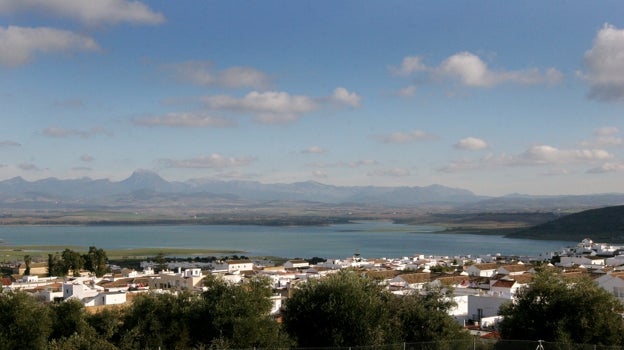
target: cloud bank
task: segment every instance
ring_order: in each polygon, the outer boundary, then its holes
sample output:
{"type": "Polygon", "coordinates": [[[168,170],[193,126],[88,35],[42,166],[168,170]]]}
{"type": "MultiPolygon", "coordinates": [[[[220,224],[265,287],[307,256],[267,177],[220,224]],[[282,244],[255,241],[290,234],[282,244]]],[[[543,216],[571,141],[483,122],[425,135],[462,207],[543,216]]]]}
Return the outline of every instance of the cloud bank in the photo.
{"type": "Polygon", "coordinates": [[[89,25],[97,25],[105,23],[109,23],[114,24],[118,23],[147,24],[153,25],[162,23],[166,20],[163,15],[153,11],[143,3],[138,1],[115,0],[79,1],[71,0],[0,0],[0,13],[6,14],[20,12],[34,12],[45,15],[49,15],[76,20],[89,25]]]}
{"type": "Polygon", "coordinates": [[[99,51],[100,48],[93,38],[65,30],[43,27],[32,28],[28,27],[10,26],[6,28],[0,27],[0,64],[11,67],[22,65],[31,61],[37,53],[70,53],[80,51],[99,51]]]}
{"type": "Polygon", "coordinates": [[[624,95],[624,58],[624,30],[616,28],[615,26],[609,24],[605,24],[595,37],[592,48],[585,53],[584,58],[585,72],[580,73],[581,77],[585,79],[590,85],[590,90],[587,96],[591,99],[602,101],[624,101],[624,95]]]}

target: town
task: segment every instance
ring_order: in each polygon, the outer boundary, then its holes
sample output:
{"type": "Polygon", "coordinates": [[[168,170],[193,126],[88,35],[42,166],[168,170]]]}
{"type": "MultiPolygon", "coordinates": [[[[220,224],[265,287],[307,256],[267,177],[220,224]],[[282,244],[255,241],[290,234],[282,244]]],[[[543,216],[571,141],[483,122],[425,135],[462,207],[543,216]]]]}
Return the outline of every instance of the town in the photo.
{"type": "Polygon", "coordinates": [[[86,271],[75,271],[71,277],[50,276],[49,263],[18,263],[13,266],[13,275],[2,279],[3,291],[23,291],[31,294],[43,302],[59,302],[78,299],[87,309],[97,310],[131,303],[135,296],[142,293],[176,293],[183,292],[200,293],[205,291],[203,280],[210,274],[229,284],[241,284],[252,277],[261,276],[269,280],[272,287],[271,315],[279,319],[283,303],[295,289],[313,279],[321,279],[343,270],[351,270],[376,281],[393,294],[408,295],[433,287],[449,290],[454,305],[448,312],[461,326],[482,337],[495,336],[500,319],[499,308],[505,303],[513,300],[518,290],[529,283],[540,266],[549,266],[566,276],[589,276],[601,287],[624,303],[624,247],[594,242],[589,238],[574,246],[532,257],[513,257],[496,254],[480,256],[428,256],[420,255],[396,258],[366,258],[357,253],[346,259],[319,259],[315,263],[301,259],[290,260],[278,265],[269,260],[243,259],[218,260],[213,262],[172,261],[143,261],[140,271],[113,265],[108,266],[109,272],[100,277],[86,271]]]}

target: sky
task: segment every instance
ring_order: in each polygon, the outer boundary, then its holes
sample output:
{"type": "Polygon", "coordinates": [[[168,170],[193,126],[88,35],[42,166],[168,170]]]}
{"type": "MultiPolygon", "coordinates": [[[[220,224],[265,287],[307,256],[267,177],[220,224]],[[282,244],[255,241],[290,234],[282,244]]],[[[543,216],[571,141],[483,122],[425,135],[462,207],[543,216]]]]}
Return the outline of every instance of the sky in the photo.
{"type": "Polygon", "coordinates": [[[19,176],[30,181],[51,177],[123,180],[139,168],[154,171],[167,180],[210,179],[287,183],[310,181],[343,186],[425,186],[437,184],[494,196],[516,193],[546,195],[624,192],[624,2],[620,1],[335,1],[256,1],[0,0],[0,181],[19,176]]]}

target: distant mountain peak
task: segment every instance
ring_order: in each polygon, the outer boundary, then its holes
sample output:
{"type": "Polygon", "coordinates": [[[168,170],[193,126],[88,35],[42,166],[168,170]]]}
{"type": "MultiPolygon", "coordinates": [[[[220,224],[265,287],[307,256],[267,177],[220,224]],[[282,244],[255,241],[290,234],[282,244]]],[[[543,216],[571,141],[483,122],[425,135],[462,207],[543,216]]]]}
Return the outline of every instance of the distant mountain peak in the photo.
{"type": "Polygon", "coordinates": [[[155,172],[150,170],[144,169],[137,169],[126,179],[119,183],[134,190],[145,189],[156,189],[161,190],[169,188],[170,183],[165,180],[159,175],[155,172]]]}

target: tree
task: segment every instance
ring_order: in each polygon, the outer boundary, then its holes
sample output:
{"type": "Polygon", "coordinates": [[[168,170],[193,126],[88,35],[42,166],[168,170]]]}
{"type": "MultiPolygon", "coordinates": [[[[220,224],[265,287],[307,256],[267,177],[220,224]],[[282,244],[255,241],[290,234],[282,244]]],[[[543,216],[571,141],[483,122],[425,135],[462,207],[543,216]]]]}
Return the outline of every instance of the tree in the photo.
{"type": "Polygon", "coordinates": [[[90,246],[88,252],[82,256],[84,263],[84,268],[89,271],[94,273],[98,277],[103,276],[108,270],[106,265],[107,261],[107,257],[106,253],[103,249],[99,249],[94,246],[90,246]]]}
{"type": "Polygon", "coordinates": [[[163,252],[159,252],[155,258],[155,261],[157,265],[155,270],[158,272],[162,271],[167,269],[167,265],[164,253],[163,252]]]}
{"type": "Polygon", "coordinates": [[[53,320],[51,338],[56,339],[70,336],[73,334],[83,334],[89,331],[91,327],[86,321],[86,313],[83,303],[76,299],[71,299],[63,302],[50,305],[52,317],[53,320]]]}
{"type": "Polygon", "coordinates": [[[446,313],[454,304],[440,288],[427,287],[425,290],[407,295],[395,295],[384,289],[378,282],[351,271],[342,271],[330,276],[326,279],[309,281],[294,290],[292,297],[287,300],[282,311],[283,323],[286,330],[296,340],[299,347],[320,347],[373,346],[393,343],[469,339],[467,333],[446,313]]]}
{"type": "Polygon", "coordinates": [[[146,294],[138,295],[134,300],[131,307],[127,309],[123,318],[123,325],[121,331],[121,342],[125,348],[150,349],[164,348],[162,349],[189,348],[193,345],[188,337],[188,316],[197,306],[197,298],[184,293],[178,296],[170,294],[146,294]]]}
{"type": "Polygon", "coordinates": [[[352,272],[346,272],[342,271],[322,280],[310,280],[300,287],[294,290],[293,294],[286,302],[282,312],[284,328],[296,340],[299,347],[326,347],[372,345],[379,345],[384,343],[387,337],[386,330],[389,318],[387,300],[393,296],[382,289],[377,282],[352,272]]]}
{"type": "Polygon", "coordinates": [[[287,347],[291,344],[287,336],[281,333],[279,324],[270,317],[272,291],[268,280],[263,278],[252,278],[242,284],[231,284],[216,276],[207,276],[204,283],[207,290],[201,295],[201,302],[198,310],[191,315],[192,338],[203,344],[215,344],[235,348],[250,348],[254,347],[271,348],[287,347]]]}
{"type": "Polygon", "coordinates": [[[64,271],[72,270],[75,277],[80,276],[80,271],[84,265],[84,259],[79,253],[67,248],[61,254],[64,265],[64,271]]]}
{"type": "Polygon", "coordinates": [[[502,339],[525,340],[541,340],[570,343],[619,345],[624,344],[624,322],[621,317],[624,307],[613,295],[597,285],[588,277],[581,277],[571,278],[562,276],[551,269],[543,269],[538,273],[530,284],[518,292],[516,302],[502,305],[499,313],[505,317],[500,326],[502,339]]]}
{"type": "Polygon", "coordinates": [[[42,349],[46,348],[48,337],[51,332],[51,320],[49,309],[44,305],[28,294],[21,292],[0,293],[0,296],[0,331],[0,348],[5,349],[42,349]]]}
{"type": "Polygon", "coordinates": [[[25,255],[24,258],[25,266],[26,266],[25,270],[24,275],[30,275],[30,265],[32,261],[32,257],[29,255],[25,255]]]}
{"type": "Polygon", "coordinates": [[[389,299],[388,309],[391,315],[390,323],[395,330],[392,334],[394,339],[389,339],[388,342],[425,342],[449,340],[458,341],[462,340],[469,341],[471,336],[447,313],[455,304],[450,297],[452,291],[436,287],[426,286],[423,291],[402,296],[395,296],[389,299]]]}

